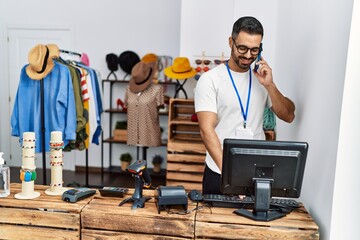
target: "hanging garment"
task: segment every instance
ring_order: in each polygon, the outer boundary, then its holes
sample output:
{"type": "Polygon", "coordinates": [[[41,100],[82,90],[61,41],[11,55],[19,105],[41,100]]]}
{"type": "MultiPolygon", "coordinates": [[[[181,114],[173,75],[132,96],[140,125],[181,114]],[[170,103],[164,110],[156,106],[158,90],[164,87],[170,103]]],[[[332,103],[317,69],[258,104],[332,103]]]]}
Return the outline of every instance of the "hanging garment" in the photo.
{"type": "Polygon", "coordinates": [[[152,84],[140,93],[134,93],[130,91],[129,85],[126,89],[125,98],[125,103],[127,106],[128,126],[127,127],[127,144],[140,146],[156,147],[161,145],[161,135],[158,112],[159,107],[163,105],[164,101],[163,88],[159,85],[152,84]]]}
{"type": "Polygon", "coordinates": [[[43,80],[44,86],[44,101],[45,131],[45,151],[49,151],[49,147],[50,135],[52,131],[61,131],[63,135],[63,140],[65,145],[71,140],[76,140],[76,113],[72,82],[69,70],[67,67],[54,61],[54,66],[50,73],[42,80],[36,80],[32,80],[26,73],[26,69],[27,65],[23,67],[21,71],[20,80],[18,88],[11,118],[12,136],[20,137],[20,143],[22,146],[22,136],[24,132],[35,132],[37,140],[36,148],[36,152],[43,151],[42,147],[41,130],[41,90],[40,85],[43,80]]]}
{"type": "Polygon", "coordinates": [[[91,142],[96,144],[99,145],[99,141],[101,134],[102,130],[101,125],[101,115],[103,111],[101,96],[100,88],[97,76],[97,74],[94,69],[93,69],[82,64],[78,64],[79,67],[83,68],[87,71],[90,76],[91,83],[93,94],[91,97],[94,99],[95,108],[96,124],[93,134],[90,137],[91,142]]]}
{"type": "Polygon", "coordinates": [[[69,70],[71,75],[74,92],[75,101],[76,109],[76,116],[77,121],[76,134],[76,140],[69,141],[69,143],[65,146],[63,150],[66,151],[70,151],[75,149],[82,150],[86,149],[85,140],[86,140],[88,136],[86,133],[86,129],[85,129],[87,121],[86,114],[84,114],[84,109],[83,100],[81,92],[80,79],[81,78],[80,74],[80,70],[75,67],[68,62],[65,61],[60,58],[57,58],[56,61],[68,67],[69,70]]]}

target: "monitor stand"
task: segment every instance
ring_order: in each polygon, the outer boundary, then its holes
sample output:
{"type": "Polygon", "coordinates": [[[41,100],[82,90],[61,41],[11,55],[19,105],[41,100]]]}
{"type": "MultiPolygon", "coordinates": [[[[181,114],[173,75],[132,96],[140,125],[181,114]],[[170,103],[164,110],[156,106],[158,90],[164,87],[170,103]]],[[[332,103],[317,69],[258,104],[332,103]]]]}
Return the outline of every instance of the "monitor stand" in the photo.
{"type": "Polygon", "coordinates": [[[269,210],[270,206],[271,186],[273,179],[254,178],[255,192],[255,196],[254,207],[252,212],[245,209],[239,209],[234,211],[235,214],[249,218],[256,221],[271,221],[282,217],[287,214],[274,210],[269,210]]]}

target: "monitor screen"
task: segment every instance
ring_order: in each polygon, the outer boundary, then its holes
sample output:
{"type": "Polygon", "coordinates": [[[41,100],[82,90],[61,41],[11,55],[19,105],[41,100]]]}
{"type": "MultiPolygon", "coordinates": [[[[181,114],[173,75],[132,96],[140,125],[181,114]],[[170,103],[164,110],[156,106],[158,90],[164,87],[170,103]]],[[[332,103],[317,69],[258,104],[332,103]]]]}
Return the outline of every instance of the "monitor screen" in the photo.
{"type": "Polygon", "coordinates": [[[241,139],[225,139],[223,146],[223,162],[221,180],[221,190],[223,194],[240,195],[253,195],[255,198],[255,207],[267,209],[259,206],[263,205],[268,206],[271,196],[276,197],[284,197],[297,198],[300,196],[308,148],[308,144],[304,142],[283,141],[247,140],[241,139]]]}

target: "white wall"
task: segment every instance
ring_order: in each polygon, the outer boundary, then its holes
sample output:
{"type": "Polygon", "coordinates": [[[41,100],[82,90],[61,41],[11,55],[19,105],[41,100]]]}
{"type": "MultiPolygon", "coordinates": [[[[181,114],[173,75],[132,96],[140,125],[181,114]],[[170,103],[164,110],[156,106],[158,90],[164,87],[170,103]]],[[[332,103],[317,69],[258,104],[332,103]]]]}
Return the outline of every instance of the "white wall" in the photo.
{"type": "MultiPolygon", "coordinates": [[[[265,28],[264,45],[264,58],[268,60],[273,69],[275,82],[282,91],[296,103],[296,117],[294,122],[290,124],[277,121],[277,140],[290,140],[307,141],[310,147],[307,160],[306,169],[300,201],[302,201],[310,212],[319,226],[321,239],[329,239],[332,214],[333,209],[342,210],[344,206],[338,205],[333,207],[333,195],[336,161],[343,161],[342,156],[337,157],[339,131],[348,42],[350,27],[352,7],[352,0],[342,0],[326,2],[318,0],[312,1],[272,1],[258,0],[250,2],[241,0],[228,1],[182,0],[181,31],[181,54],[191,57],[200,53],[198,49],[215,54],[220,51],[225,51],[229,55],[227,40],[230,35],[233,22],[240,17],[246,15],[252,15],[261,20],[265,28]],[[207,28],[189,28],[203,19],[210,23],[207,28]],[[208,6],[206,11],[197,11],[204,5],[208,6]],[[216,17],[216,13],[223,14],[222,18],[216,17]]],[[[357,219],[349,214],[345,220],[358,223],[357,219]]],[[[341,176],[339,182],[346,189],[340,192],[348,192],[352,190],[343,185],[341,176]]]]}
{"type": "MultiPolygon", "coordinates": [[[[70,27],[74,33],[74,48],[69,50],[88,53],[92,67],[100,71],[104,80],[109,73],[105,59],[106,54],[111,53],[119,54],[127,50],[135,51],[141,57],[147,53],[151,52],[161,55],[177,56],[179,52],[180,32],[180,0],[169,1],[165,0],[138,0],[134,1],[116,0],[99,1],[93,0],[80,0],[76,1],[66,0],[59,2],[40,0],[25,1],[21,0],[0,0],[0,78],[5,87],[0,89],[0,118],[1,134],[0,149],[5,152],[6,160],[8,157],[10,126],[9,118],[12,111],[12,106],[8,107],[8,77],[6,31],[9,26],[32,27],[70,27]]],[[[89,160],[90,166],[100,166],[101,152],[101,147],[93,144],[89,147],[89,160]]],[[[136,157],[135,148],[124,145],[112,145],[115,150],[114,163],[118,164],[119,151],[132,151],[136,157]]],[[[77,151],[76,165],[85,165],[85,152],[77,151]]],[[[107,132],[107,114],[103,114],[104,128],[107,132]]],[[[116,73],[120,80],[125,74],[120,68],[116,73]]],[[[120,88],[117,93],[123,100],[124,92],[120,88]]],[[[154,150],[161,151],[166,154],[166,148],[154,150]]],[[[109,106],[104,97],[104,108],[109,106]]],[[[167,119],[161,119],[167,126],[167,119]]],[[[59,47],[67,50],[67,46],[59,46],[59,47]]],[[[149,157],[157,152],[151,151],[149,157]]],[[[105,153],[109,144],[105,144],[105,153]]],[[[106,156],[105,167],[108,164],[106,156]]]]}
{"type": "Polygon", "coordinates": [[[286,90],[297,104],[296,119],[293,126],[288,126],[284,136],[290,138],[308,141],[310,145],[303,185],[302,200],[320,227],[320,234],[322,239],[329,239],[330,232],[335,171],[336,165],[342,159],[337,159],[337,154],[340,120],[347,54],[348,40],[350,28],[352,5],[352,0],[338,1],[332,1],[326,4],[322,1],[316,0],[311,2],[295,1],[279,5],[280,13],[279,29],[284,29],[279,32],[278,47],[287,49],[287,51],[278,51],[277,65],[282,67],[281,76],[288,79],[292,86],[286,90]]]}
{"type": "Polygon", "coordinates": [[[345,80],[343,95],[343,101],[341,113],[340,128],[338,144],[338,149],[336,167],[334,183],[333,208],[331,219],[330,239],[336,240],[339,239],[360,239],[359,228],[360,204],[358,204],[360,197],[359,185],[360,181],[360,175],[358,172],[360,168],[360,163],[358,154],[356,154],[360,145],[360,138],[359,140],[360,128],[359,120],[360,118],[360,108],[358,105],[360,102],[360,96],[359,92],[360,86],[360,70],[359,66],[360,60],[360,0],[354,1],[352,22],[347,61],[345,80]]]}

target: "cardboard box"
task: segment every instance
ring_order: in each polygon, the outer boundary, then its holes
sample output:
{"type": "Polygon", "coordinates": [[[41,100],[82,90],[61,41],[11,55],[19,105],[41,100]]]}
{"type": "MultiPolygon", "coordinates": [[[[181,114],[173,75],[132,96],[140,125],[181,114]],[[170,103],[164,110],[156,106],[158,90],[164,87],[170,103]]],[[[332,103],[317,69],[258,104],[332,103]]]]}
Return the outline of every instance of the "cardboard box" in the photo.
{"type": "Polygon", "coordinates": [[[127,129],[114,129],[113,132],[113,136],[114,140],[121,141],[127,141],[127,129]]]}

